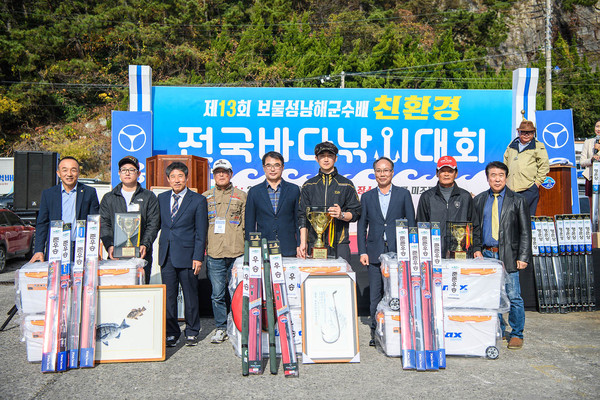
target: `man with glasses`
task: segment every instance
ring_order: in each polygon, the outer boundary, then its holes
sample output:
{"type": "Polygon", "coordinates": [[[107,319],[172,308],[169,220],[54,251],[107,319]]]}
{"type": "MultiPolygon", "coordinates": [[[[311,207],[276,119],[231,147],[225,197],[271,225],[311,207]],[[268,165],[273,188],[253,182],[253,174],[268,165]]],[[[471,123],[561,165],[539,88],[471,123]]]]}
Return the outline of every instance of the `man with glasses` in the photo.
{"type": "MultiPolygon", "coordinates": [[[[79,163],[74,157],[66,156],[59,161],[56,172],[62,183],[45,190],[42,193],[36,226],[35,247],[35,253],[29,262],[44,261],[44,253],[48,248],[49,223],[53,220],[61,220],[66,223],[70,223],[73,228],[76,220],[86,220],[88,215],[98,214],[99,208],[97,193],[95,189],[78,182],[79,171],[80,167],[79,163]]],[[[74,241],[76,236],[76,230],[72,228],[70,240],[74,241]]]]}
{"type": "Polygon", "coordinates": [[[232,174],[232,167],[229,161],[220,158],[213,165],[212,171],[216,186],[203,193],[208,203],[208,218],[209,224],[207,238],[207,257],[206,262],[207,274],[212,286],[212,293],[211,297],[216,329],[215,333],[211,338],[211,343],[220,344],[228,338],[226,331],[227,325],[227,289],[231,273],[231,269],[235,259],[244,253],[244,242],[245,210],[247,197],[246,193],[234,187],[231,182],[232,174]]]}
{"type": "Polygon", "coordinates": [[[139,162],[134,156],[126,156],[118,162],[120,183],[111,191],[103,197],[100,205],[101,225],[100,232],[102,241],[108,253],[109,259],[114,259],[113,253],[114,249],[114,222],[116,213],[136,212],[141,214],[140,233],[140,257],[148,261],[144,268],[146,285],[150,280],[152,265],[152,248],[160,227],[160,215],[157,197],[149,190],[143,188],[137,181],[140,175],[139,162]]]}
{"type": "Polygon", "coordinates": [[[286,257],[295,257],[298,253],[299,249],[298,206],[300,191],[297,185],[288,182],[282,179],[282,174],[284,167],[284,159],[280,153],[272,151],[265,154],[262,159],[262,163],[265,176],[265,181],[249,189],[247,198],[245,216],[246,239],[249,240],[250,232],[261,232],[263,238],[270,240],[279,240],[282,255],[286,257]]]}
{"type": "Polygon", "coordinates": [[[361,199],[362,213],[358,221],[357,238],[361,264],[368,268],[370,300],[371,334],[370,346],[375,346],[374,334],[377,324],[375,316],[378,304],[382,298],[383,292],[383,286],[379,256],[384,253],[391,252],[396,252],[396,219],[408,219],[408,226],[415,226],[415,217],[414,208],[410,194],[406,189],[393,185],[392,180],[394,173],[394,162],[386,157],[380,157],[373,165],[377,187],[363,194],[361,199]]]}
{"type": "Polygon", "coordinates": [[[507,179],[507,186],[512,190],[523,195],[526,199],[529,205],[530,216],[535,216],[539,197],[539,187],[544,181],[549,171],[549,158],[546,150],[544,144],[539,141],[535,138],[536,129],[532,121],[527,120],[523,120],[518,127],[518,137],[513,140],[509,145],[504,154],[504,162],[507,166],[509,171],[507,179]]]}
{"type": "Polygon", "coordinates": [[[351,254],[349,244],[349,224],[358,220],[361,212],[360,202],[355,188],[351,180],[339,174],[334,164],[337,160],[338,148],[332,142],[321,142],[314,147],[315,158],[319,166],[318,174],[304,183],[301,190],[299,216],[299,224],[301,237],[299,251],[299,257],[306,257],[310,252],[307,243],[308,238],[312,245],[316,240],[316,233],[307,219],[307,207],[316,206],[324,206],[332,218],[331,222],[323,235],[323,239],[329,247],[328,256],[344,258],[349,264],[351,254]]]}

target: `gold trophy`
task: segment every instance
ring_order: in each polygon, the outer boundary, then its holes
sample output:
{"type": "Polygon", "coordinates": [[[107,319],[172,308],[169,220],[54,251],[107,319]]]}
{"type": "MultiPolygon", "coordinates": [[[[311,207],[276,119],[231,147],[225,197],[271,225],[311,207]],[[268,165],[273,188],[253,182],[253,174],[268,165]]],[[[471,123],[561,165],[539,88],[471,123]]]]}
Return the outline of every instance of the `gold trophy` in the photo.
{"type": "Polygon", "coordinates": [[[115,216],[116,227],[115,225],[115,245],[113,253],[115,257],[139,257],[139,241],[141,217],[139,213],[117,213],[115,216]],[[131,241],[131,237],[137,237],[137,240],[135,244],[131,241]],[[120,227],[120,232],[116,229],[120,227]]]}
{"type": "Polygon", "coordinates": [[[463,223],[449,222],[448,227],[451,235],[454,239],[448,247],[449,251],[449,258],[460,259],[467,259],[472,245],[472,223],[463,223]]]}
{"type": "Polygon", "coordinates": [[[314,244],[312,250],[312,258],[319,259],[327,259],[327,247],[322,239],[322,235],[329,225],[332,219],[327,211],[327,207],[318,206],[307,207],[306,213],[307,217],[317,235],[317,239],[314,244]]]}

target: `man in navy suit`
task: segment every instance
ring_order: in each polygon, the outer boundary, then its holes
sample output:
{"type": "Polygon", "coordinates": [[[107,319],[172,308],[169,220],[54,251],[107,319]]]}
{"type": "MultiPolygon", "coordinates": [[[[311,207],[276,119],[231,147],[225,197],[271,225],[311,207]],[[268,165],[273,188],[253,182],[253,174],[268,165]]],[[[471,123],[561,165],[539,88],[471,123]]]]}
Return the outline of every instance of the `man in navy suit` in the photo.
{"type": "MultiPolygon", "coordinates": [[[[62,157],[58,164],[57,174],[62,183],[42,191],[40,208],[37,219],[34,254],[30,262],[44,261],[44,253],[47,249],[49,226],[51,220],[61,220],[65,223],[70,223],[74,229],[76,220],[86,220],[89,214],[99,214],[99,204],[97,194],[95,189],[78,182],[80,164],[74,157],[62,157]]],[[[71,230],[71,240],[75,241],[76,229],[71,230]]]]}
{"type": "Polygon", "coordinates": [[[188,169],[186,165],[180,162],[173,162],[166,169],[167,178],[172,190],[162,193],[158,197],[161,219],[161,232],[159,242],[159,263],[161,267],[162,280],[166,287],[166,346],[175,347],[181,333],[177,318],[177,299],[179,283],[181,284],[184,298],[186,329],[185,327],[186,345],[193,346],[197,344],[200,324],[198,290],[199,284],[197,276],[200,271],[204,258],[207,230],[207,202],[205,197],[192,191],[187,188],[188,174],[188,169]]]}
{"type": "Polygon", "coordinates": [[[382,157],[374,162],[373,166],[378,187],[363,194],[361,199],[362,213],[358,221],[357,234],[358,249],[360,254],[360,261],[362,265],[367,266],[369,279],[370,299],[371,335],[370,346],[375,346],[374,335],[376,324],[375,314],[378,304],[382,298],[383,288],[379,257],[383,253],[396,252],[396,219],[407,219],[409,226],[415,226],[415,217],[414,208],[410,194],[406,189],[391,184],[394,173],[394,163],[388,157],[382,157]]]}
{"type": "Polygon", "coordinates": [[[262,159],[262,163],[265,174],[265,181],[251,188],[248,193],[245,216],[246,238],[247,241],[251,232],[261,232],[263,238],[270,240],[279,240],[282,255],[288,257],[294,257],[298,254],[299,236],[298,220],[297,216],[300,191],[298,186],[282,179],[282,174],[284,167],[284,159],[280,153],[272,151],[265,154],[262,159]]]}

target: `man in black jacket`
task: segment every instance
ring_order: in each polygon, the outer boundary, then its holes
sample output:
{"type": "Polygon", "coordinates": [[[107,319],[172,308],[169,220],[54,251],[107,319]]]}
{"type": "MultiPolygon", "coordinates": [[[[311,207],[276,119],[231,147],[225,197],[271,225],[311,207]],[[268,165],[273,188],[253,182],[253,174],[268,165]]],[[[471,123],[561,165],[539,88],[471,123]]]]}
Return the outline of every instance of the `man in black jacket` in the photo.
{"type": "Polygon", "coordinates": [[[307,238],[312,246],[316,239],[316,233],[307,219],[307,207],[314,206],[322,206],[327,207],[328,212],[332,219],[328,229],[323,234],[323,239],[329,247],[328,256],[341,257],[350,263],[349,230],[349,223],[357,221],[361,213],[361,207],[355,187],[351,181],[338,173],[334,165],[337,160],[338,149],[332,142],[321,142],[315,148],[315,158],[320,167],[318,175],[306,181],[301,189],[298,216],[301,239],[300,238],[299,256],[306,257],[310,250],[307,245],[307,238]]]}
{"type": "Polygon", "coordinates": [[[420,198],[417,209],[416,218],[417,222],[439,222],[441,227],[442,245],[442,256],[447,258],[448,245],[447,247],[446,226],[447,222],[472,222],[474,231],[479,229],[479,221],[474,217],[473,202],[471,194],[454,183],[458,173],[456,160],[450,156],[443,156],[438,161],[436,175],[438,179],[437,185],[423,193],[420,198]]]}
{"type": "Polygon", "coordinates": [[[152,247],[160,227],[160,215],[157,198],[154,193],[141,187],[138,181],[140,174],[138,160],[132,156],[126,156],[118,162],[120,183],[103,197],[100,205],[101,225],[101,238],[110,259],[113,259],[114,243],[114,223],[115,213],[136,212],[141,213],[140,235],[140,257],[145,259],[147,263],[145,267],[145,283],[149,283],[152,266],[152,247]]]}
{"type": "Polygon", "coordinates": [[[503,162],[493,161],[486,166],[486,174],[490,188],[476,196],[474,200],[475,213],[482,222],[482,228],[474,238],[475,256],[480,257],[484,256],[501,260],[508,275],[506,283],[506,291],[510,302],[509,323],[511,327],[510,335],[505,332],[505,323],[503,317],[499,315],[503,338],[508,339],[508,349],[521,349],[523,344],[523,332],[525,320],[524,304],[520,294],[519,271],[526,268],[532,255],[531,246],[531,228],[528,202],[525,197],[512,191],[506,185],[509,169],[503,162]]]}

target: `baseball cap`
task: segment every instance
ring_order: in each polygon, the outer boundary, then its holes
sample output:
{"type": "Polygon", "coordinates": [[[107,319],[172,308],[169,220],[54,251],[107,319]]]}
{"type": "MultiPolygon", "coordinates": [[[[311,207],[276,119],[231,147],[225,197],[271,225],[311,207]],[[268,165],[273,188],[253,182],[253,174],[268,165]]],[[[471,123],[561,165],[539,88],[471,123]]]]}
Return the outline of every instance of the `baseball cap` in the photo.
{"type": "Polygon", "coordinates": [[[329,152],[335,155],[339,154],[338,153],[338,149],[336,145],[331,142],[323,142],[316,145],[314,151],[316,156],[324,152],[329,152]]]}
{"type": "Polygon", "coordinates": [[[223,169],[232,171],[232,166],[230,162],[228,160],[224,159],[218,159],[213,165],[212,170],[213,172],[218,169],[223,169]]]}
{"type": "Polygon", "coordinates": [[[438,160],[437,165],[437,170],[439,170],[444,167],[449,167],[453,169],[457,169],[457,163],[455,159],[451,156],[443,156],[438,160]]]}
{"type": "Polygon", "coordinates": [[[123,165],[127,164],[131,164],[135,166],[138,171],[140,169],[139,164],[139,162],[137,158],[133,156],[129,155],[124,157],[118,162],[118,166],[120,169],[123,165]]]}

